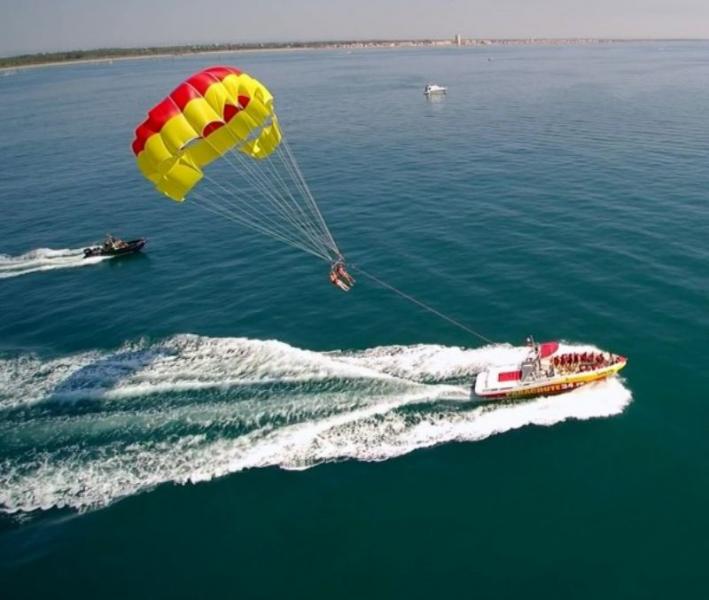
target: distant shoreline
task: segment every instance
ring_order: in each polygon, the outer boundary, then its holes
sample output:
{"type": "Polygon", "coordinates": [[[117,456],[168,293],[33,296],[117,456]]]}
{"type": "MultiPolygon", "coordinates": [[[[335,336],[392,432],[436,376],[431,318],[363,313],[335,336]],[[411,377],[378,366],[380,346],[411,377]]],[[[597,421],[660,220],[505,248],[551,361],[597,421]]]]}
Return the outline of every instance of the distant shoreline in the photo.
{"type": "Polygon", "coordinates": [[[462,39],[380,40],[271,43],[253,44],[227,44],[193,45],[135,48],[114,48],[20,55],[0,58],[0,71],[10,71],[22,69],[78,64],[103,63],[119,60],[130,60],[152,58],[165,58],[216,53],[262,52],[275,51],[316,50],[386,48],[441,47],[449,48],[458,47],[517,46],[523,45],[560,46],[617,43],[648,42],[707,41],[699,39],[682,39],[572,38],[531,38],[509,39],[484,38],[462,39]]]}
{"type": "Polygon", "coordinates": [[[316,49],[312,47],[302,48],[271,48],[228,50],[208,50],[184,52],[160,53],[134,55],[130,54],[124,55],[113,55],[102,57],[74,59],[32,63],[26,63],[15,65],[0,66],[0,72],[24,70],[49,67],[56,67],[83,64],[109,64],[115,61],[121,61],[138,60],[158,58],[173,58],[211,54],[284,51],[316,49]]]}

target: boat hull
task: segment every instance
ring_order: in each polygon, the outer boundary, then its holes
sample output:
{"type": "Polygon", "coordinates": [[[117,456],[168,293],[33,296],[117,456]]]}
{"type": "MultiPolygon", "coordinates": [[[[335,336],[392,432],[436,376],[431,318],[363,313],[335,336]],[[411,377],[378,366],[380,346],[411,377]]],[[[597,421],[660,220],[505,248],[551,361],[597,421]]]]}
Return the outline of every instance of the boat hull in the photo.
{"type": "Polygon", "coordinates": [[[132,240],[127,242],[125,247],[107,250],[100,246],[88,248],[84,249],[84,258],[88,258],[96,256],[120,256],[139,252],[145,245],[146,241],[142,238],[137,240],[132,240]]]}
{"type": "Polygon", "coordinates": [[[520,399],[564,393],[588,384],[604,380],[617,374],[627,363],[627,359],[623,358],[614,364],[595,370],[570,374],[532,382],[528,384],[524,384],[503,390],[484,390],[474,389],[474,394],[480,398],[493,400],[510,399],[520,399]]]}

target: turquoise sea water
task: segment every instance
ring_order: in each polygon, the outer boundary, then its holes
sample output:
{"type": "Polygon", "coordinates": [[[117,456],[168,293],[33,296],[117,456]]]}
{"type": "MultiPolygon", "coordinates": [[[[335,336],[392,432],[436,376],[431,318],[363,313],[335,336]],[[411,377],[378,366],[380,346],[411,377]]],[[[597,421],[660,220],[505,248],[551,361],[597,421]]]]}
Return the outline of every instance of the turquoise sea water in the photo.
{"type": "Polygon", "coordinates": [[[706,343],[709,339],[709,207],[709,43],[647,43],[593,46],[239,54],[119,62],[22,71],[0,79],[0,571],[3,597],[481,597],[663,598],[704,596],[709,549],[706,343]],[[353,262],[499,342],[488,346],[365,279],[347,296],[329,287],[326,264],[194,208],[164,200],[139,176],[129,149],[133,128],[164,93],[197,69],[219,63],[242,67],[269,84],[292,147],[343,252],[353,262]],[[469,403],[468,385],[479,368],[517,356],[517,347],[528,333],[573,344],[589,344],[630,356],[621,378],[564,395],[511,405],[469,403]],[[82,263],[76,253],[108,232],[149,239],[145,256],[82,263]],[[427,80],[450,85],[447,98],[427,102],[420,92],[427,80]]]}

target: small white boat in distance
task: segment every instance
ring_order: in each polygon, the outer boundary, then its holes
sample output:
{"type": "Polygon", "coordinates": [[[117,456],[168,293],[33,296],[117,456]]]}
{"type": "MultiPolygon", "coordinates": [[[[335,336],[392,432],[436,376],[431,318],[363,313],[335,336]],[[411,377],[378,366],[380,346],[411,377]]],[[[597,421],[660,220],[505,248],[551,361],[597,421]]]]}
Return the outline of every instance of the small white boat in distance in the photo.
{"type": "Polygon", "coordinates": [[[447,94],[447,88],[443,86],[440,86],[436,84],[427,84],[424,89],[424,95],[428,96],[442,94],[447,94]]]}

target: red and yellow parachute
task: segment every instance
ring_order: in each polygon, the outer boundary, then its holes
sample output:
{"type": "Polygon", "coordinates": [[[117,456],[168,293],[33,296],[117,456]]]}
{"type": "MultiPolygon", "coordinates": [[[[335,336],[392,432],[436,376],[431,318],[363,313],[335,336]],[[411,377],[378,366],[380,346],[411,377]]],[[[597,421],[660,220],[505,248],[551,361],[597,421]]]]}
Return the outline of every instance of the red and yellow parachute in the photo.
{"type": "Polygon", "coordinates": [[[284,137],[274,110],[274,97],[262,83],[238,69],[227,66],[214,66],[197,72],[176,87],[169,95],[148,111],[148,118],[137,126],[132,147],[140,171],[161,192],[179,203],[187,198],[193,204],[333,263],[341,261],[342,257],[296,161],[284,137]],[[225,177],[225,169],[211,163],[227,163],[230,168],[225,177]]]}
{"type": "Polygon", "coordinates": [[[181,201],[203,177],[203,169],[216,159],[235,149],[251,157],[260,159],[268,157],[279,144],[282,137],[273,105],[273,97],[267,88],[256,79],[232,67],[216,66],[198,72],[176,87],[171,93],[148,112],[148,118],[137,127],[132,147],[140,171],[157,189],[176,201],[181,201]]]}

